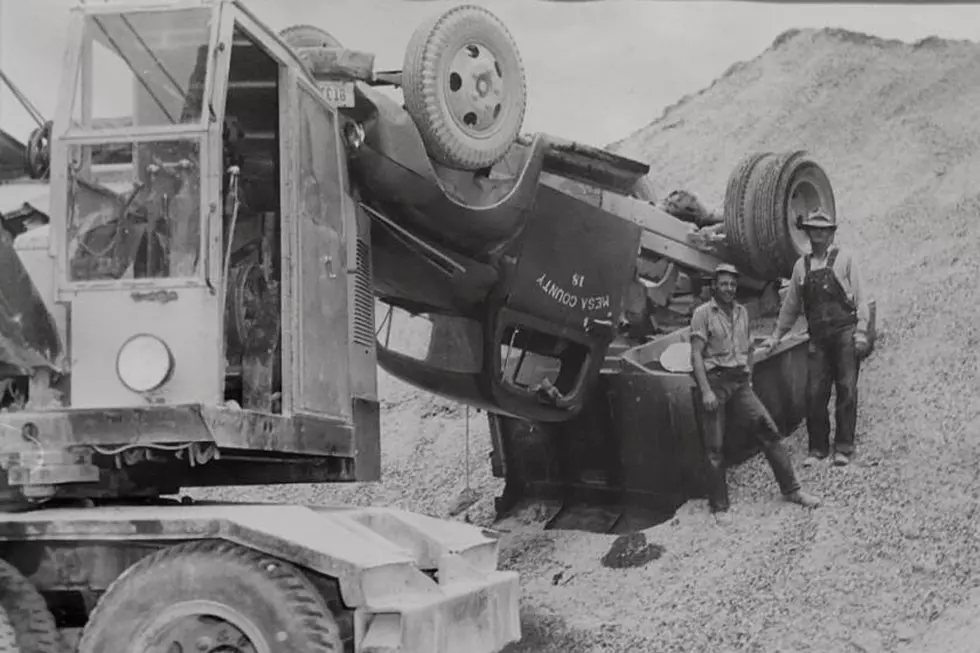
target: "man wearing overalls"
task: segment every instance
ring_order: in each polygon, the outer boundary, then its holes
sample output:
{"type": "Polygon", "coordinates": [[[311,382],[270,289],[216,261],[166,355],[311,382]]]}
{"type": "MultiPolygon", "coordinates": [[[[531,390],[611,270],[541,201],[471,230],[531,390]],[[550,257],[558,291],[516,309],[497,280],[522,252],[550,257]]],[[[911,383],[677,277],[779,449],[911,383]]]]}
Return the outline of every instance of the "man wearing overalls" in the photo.
{"type": "Polygon", "coordinates": [[[796,262],[774,332],[766,342],[764,349],[772,349],[792,327],[802,311],[806,317],[809,333],[807,399],[807,426],[809,437],[809,455],[803,466],[810,466],[830,455],[830,422],[828,405],[832,387],[836,387],[836,432],[834,442],[834,464],[840,466],[848,464],[855,451],[855,435],[858,397],[857,392],[859,358],[867,352],[868,307],[862,296],[861,277],[854,258],[832,243],[837,226],[833,218],[818,208],[800,223],[811,243],[812,253],[802,257],[796,262]]]}

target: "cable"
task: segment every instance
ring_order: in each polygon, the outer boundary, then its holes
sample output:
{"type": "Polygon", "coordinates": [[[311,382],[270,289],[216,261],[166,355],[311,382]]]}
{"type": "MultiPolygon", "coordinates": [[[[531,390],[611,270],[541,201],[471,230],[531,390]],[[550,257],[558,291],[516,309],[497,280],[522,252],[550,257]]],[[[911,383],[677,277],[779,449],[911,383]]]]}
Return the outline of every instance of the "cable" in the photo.
{"type": "Polygon", "coordinates": [[[470,475],[470,422],[469,418],[470,414],[470,408],[468,404],[465,407],[465,475],[466,491],[471,492],[470,475]]]}

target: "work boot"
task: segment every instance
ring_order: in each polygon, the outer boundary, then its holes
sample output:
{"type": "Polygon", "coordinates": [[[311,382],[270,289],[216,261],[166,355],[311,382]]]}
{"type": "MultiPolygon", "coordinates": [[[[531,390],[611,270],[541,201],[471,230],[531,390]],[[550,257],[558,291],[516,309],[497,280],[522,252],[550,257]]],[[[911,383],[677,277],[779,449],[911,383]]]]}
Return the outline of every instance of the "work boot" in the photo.
{"type": "Polygon", "coordinates": [[[850,456],[841,452],[836,452],[834,456],[833,463],[836,466],[847,466],[850,462],[850,456]]]}
{"type": "Polygon", "coordinates": [[[818,452],[810,451],[808,455],[802,463],[803,467],[808,468],[812,467],[820,463],[824,459],[826,458],[826,455],[822,455],[818,452]]]}
{"type": "Polygon", "coordinates": [[[783,495],[786,501],[800,505],[809,508],[815,508],[820,505],[821,501],[818,497],[799,490],[797,491],[783,495]]]}

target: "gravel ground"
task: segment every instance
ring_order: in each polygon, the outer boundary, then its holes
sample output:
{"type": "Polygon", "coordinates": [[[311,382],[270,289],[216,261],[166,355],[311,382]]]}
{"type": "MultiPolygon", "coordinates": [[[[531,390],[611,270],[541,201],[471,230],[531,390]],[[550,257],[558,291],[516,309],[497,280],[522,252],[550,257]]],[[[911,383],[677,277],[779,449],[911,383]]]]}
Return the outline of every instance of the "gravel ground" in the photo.
{"type": "MultiPolygon", "coordinates": [[[[788,33],[754,61],[738,64],[708,89],[679,103],[658,120],[616,146],[621,152],[650,162],[659,189],[691,188],[709,205],[720,206],[727,174],[749,150],[808,149],[828,172],[835,187],[842,226],[838,241],[855,249],[878,304],[879,350],[861,371],[858,458],[852,467],[799,470],[804,484],[827,502],[814,512],[779,502],[769,469],[759,456],[730,473],[736,523],[725,530],[712,524],[703,500],[686,504],[674,519],[644,533],[666,553],[638,569],[608,569],[599,563],[615,537],[572,532],[543,531],[533,515],[503,536],[502,564],[522,574],[525,637],[511,653],[740,651],[965,653],[980,629],[972,616],[980,609],[980,542],[976,512],[980,495],[980,397],[977,393],[978,331],[972,315],[977,300],[980,192],[980,45],[929,41],[912,46],[834,30],[788,33]]],[[[395,505],[445,517],[465,486],[464,410],[384,378],[384,481],[378,485],[256,489],[251,496],[289,500],[395,505]]],[[[485,417],[470,410],[470,481],[482,497],[466,514],[475,523],[488,524],[500,482],[490,477],[485,417]]],[[[805,433],[797,432],[787,440],[795,460],[803,459],[805,433]]]]}

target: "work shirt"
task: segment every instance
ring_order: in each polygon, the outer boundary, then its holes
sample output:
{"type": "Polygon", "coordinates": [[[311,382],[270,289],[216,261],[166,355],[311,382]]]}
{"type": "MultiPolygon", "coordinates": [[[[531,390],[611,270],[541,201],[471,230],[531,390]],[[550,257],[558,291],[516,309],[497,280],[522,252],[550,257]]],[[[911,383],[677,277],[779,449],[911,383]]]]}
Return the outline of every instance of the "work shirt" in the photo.
{"type": "MultiPolygon", "coordinates": [[[[832,268],[847,297],[856,308],[858,321],[856,327],[856,332],[866,334],[869,320],[869,308],[863,296],[861,280],[858,268],[851,255],[834,244],[828,250],[824,259],[820,260],[811,257],[811,271],[822,269],[825,265],[831,251],[835,249],[840,250],[832,268]]],[[[803,311],[803,286],[805,273],[804,258],[800,257],[795,263],[787,291],[781,307],[777,323],[777,332],[783,334],[788,333],[803,311]]]]}
{"type": "Polygon", "coordinates": [[[692,341],[696,338],[704,341],[706,345],[703,356],[706,372],[718,368],[749,370],[748,359],[750,341],[749,334],[749,316],[745,306],[737,302],[733,303],[731,318],[713,297],[707,302],[697,307],[693,313],[691,321],[691,335],[692,341]]]}

